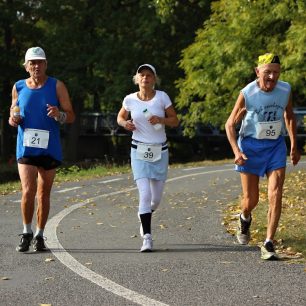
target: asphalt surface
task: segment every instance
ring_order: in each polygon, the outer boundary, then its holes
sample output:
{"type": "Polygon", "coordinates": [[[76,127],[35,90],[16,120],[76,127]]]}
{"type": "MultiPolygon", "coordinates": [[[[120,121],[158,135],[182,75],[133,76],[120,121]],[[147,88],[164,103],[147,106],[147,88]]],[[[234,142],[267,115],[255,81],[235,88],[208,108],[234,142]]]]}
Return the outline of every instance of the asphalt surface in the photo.
{"type": "MultiPolygon", "coordinates": [[[[22,254],[15,251],[22,228],[20,213],[20,193],[0,197],[1,238],[0,253],[0,305],[29,306],[48,304],[55,306],[84,305],[88,306],[109,305],[206,305],[306,305],[306,279],[305,266],[301,264],[290,264],[285,261],[261,261],[259,248],[238,245],[233,237],[226,232],[222,222],[222,213],[228,203],[238,198],[241,191],[239,177],[232,169],[233,165],[223,165],[197,168],[171,169],[160,208],[153,215],[153,225],[154,253],[139,253],[142,241],[139,236],[139,224],[137,216],[138,195],[131,175],[120,175],[88,181],[69,182],[54,186],[52,193],[52,204],[49,221],[45,233],[50,252],[35,253],[31,250],[22,254]]],[[[306,167],[306,163],[301,163],[299,167],[306,167]]]]}

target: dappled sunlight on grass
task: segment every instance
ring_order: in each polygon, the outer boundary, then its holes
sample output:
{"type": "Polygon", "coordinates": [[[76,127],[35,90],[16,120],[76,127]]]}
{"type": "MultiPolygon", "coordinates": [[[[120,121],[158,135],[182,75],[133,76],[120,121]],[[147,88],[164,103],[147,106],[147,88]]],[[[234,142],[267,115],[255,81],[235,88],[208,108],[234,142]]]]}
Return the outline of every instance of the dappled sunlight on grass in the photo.
{"type": "MultiPolygon", "coordinates": [[[[282,213],[275,239],[277,243],[276,247],[279,253],[287,257],[285,258],[299,259],[302,257],[306,258],[306,200],[305,196],[306,192],[306,170],[300,170],[287,174],[284,186],[283,198],[282,213]]],[[[266,231],[268,205],[267,192],[267,180],[260,180],[260,197],[258,205],[252,214],[252,222],[251,231],[252,239],[250,244],[254,245],[258,245],[265,239],[266,231]]],[[[238,217],[240,210],[240,199],[238,202],[234,202],[229,204],[224,213],[224,224],[226,227],[228,232],[235,236],[238,217]]]]}

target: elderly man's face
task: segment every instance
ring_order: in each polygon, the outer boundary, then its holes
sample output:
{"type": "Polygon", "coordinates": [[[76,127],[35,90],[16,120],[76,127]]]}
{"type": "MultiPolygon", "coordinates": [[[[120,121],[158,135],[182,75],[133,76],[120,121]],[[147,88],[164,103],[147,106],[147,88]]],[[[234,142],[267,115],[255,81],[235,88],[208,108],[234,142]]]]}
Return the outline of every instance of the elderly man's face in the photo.
{"type": "Polygon", "coordinates": [[[27,62],[25,67],[27,72],[33,77],[37,77],[44,76],[47,68],[47,61],[45,60],[31,60],[27,62]]]}
{"type": "Polygon", "coordinates": [[[278,79],[280,74],[281,69],[279,64],[273,63],[271,64],[266,64],[259,67],[255,68],[256,74],[258,78],[259,86],[262,90],[267,91],[272,91],[276,85],[278,79]]]}

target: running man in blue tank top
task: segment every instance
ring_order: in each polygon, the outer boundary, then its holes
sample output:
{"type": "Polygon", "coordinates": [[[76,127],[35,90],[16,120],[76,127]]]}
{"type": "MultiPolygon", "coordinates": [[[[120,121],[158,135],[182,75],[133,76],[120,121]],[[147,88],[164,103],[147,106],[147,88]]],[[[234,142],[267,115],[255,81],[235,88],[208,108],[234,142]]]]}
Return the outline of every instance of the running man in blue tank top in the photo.
{"type": "Polygon", "coordinates": [[[18,164],[18,168],[22,189],[21,209],[23,222],[23,231],[20,242],[16,249],[19,252],[23,252],[28,251],[32,240],[34,251],[41,251],[45,250],[43,234],[46,223],[48,218],[50,206],[50,195],[57,167],[61,164],[62,159],[62,155],[59,124],[74,122],[75,116],[67,89],[63,82],[46,75],[47,63],[45,52],[41,47],[32,47],[26,51],[24,69],[30,74],[29,78],[16,82],[12,90],[12,103],[10,113],[9,124],[14,127],[18,127],[16,154],[18,164]],[[35,196],[37,200],[37,213],[36,232],[33,239],[32,224],[35,206],[35,196]]]}
{"type": "Polygon", "coordinates": [[[278,259],[274,246],[273,241],[281,214],[283,186],[285,175],[287,150],[284,137],[287,129],[291,144],[290,157],[292,164],[296,165],[300,159],[300,155],[297,149],[296,134],[296,123],[293,111],[291,88],[288,83],[278,80],[281,70],[279,57],[271,52],[258,57],[258,65],[255,69],[257,79],[242,89],[233,110],[226,123],[226,133],[235,157],[236,170],[240,172],[243,195],[241,205],[242,209],[237,230],[237,239],[240,244],[248,244],[250,238],[251,212],[257,206],[259,199],[259,177],[266,175],[268,180],[268,197],[269,201],[268,220],[266,238],[261,249],[261,259],[278,259]],[[241,126],[237,142],[235,127],[241,121],[241,126]]]}

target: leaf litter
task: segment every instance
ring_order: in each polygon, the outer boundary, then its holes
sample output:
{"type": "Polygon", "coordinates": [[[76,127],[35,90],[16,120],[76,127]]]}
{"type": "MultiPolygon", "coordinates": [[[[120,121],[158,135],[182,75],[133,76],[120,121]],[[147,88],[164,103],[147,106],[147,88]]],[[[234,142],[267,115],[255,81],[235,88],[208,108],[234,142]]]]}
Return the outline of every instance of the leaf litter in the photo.
{"type": "MultiPolygon", "coordinates": [[[[282,260],[285,260],[289,263],[298,263],[305,262],[306,249],[304,244],[305,234],[306,212],[306,203],[305,199],[306,189],[306,170],[300,170],[295,172],[287,174],[283,190],[283,196],[282,213],[276,236],[282,236],[286,238],[275,240],[276,251],[282,260]]],[[[268,207],[267,184],[267,180],[260,180],[260,196],[259,203],[252,215],[253,220],[251,232],[252,240],[251,238],[250,244],[260,246],[265,237],[266,227],[266,216],[268,207]]],[[[228,204],[224,210],[224,216],[222,224],[225,226],[228,233],[235,235],[240,212],[240,198],[238,201],[228,204]]]]}

